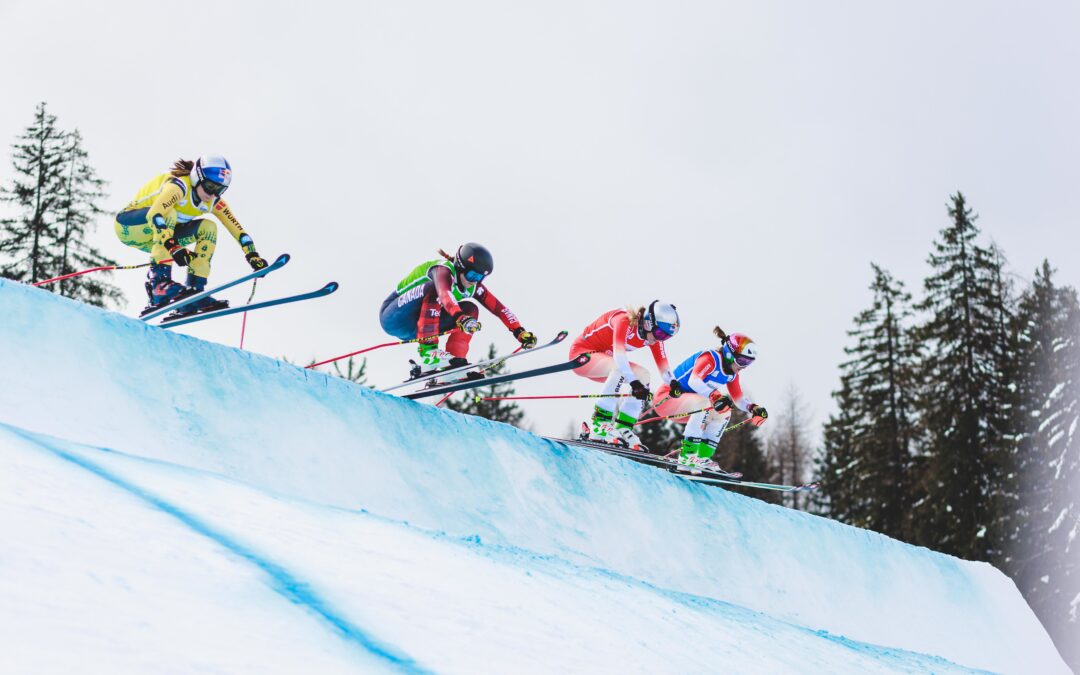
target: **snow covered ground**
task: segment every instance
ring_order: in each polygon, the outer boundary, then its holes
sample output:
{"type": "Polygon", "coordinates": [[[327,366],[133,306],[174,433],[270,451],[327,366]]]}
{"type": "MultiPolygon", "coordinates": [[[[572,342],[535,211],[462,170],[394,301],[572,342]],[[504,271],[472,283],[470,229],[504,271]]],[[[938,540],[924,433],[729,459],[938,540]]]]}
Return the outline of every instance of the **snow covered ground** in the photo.
{"type": "Polygon", "coordinates": [[[815,517],[786,510],[611,457],[559,445],[517,430],[374,392],[270,359],[175,334],[0,280],[0,495],[0,671],[7,672],[771,672],[1068,672],[1044,631],[1009,580],[988,565],[965,562],[815,517]]]}

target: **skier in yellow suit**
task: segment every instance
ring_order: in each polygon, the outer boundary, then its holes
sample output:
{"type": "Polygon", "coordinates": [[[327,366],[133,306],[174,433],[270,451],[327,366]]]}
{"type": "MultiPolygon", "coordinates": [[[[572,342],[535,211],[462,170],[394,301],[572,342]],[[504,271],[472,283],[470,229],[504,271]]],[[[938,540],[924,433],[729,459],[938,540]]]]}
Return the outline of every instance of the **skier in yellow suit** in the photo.
{"type": "MultiPolygon", "coordinates": [[[[231,183],[231,168],[225,158],[217,155],[204,155],[196,161],[178,160],[170,171],[157,176],[143,186],[133,200],[116,216],[115,229],[118,237],[125,244],[150,254],[152,263],[146,287],[150,303],[144,312],[205,289],[217,240],[217,224],[205,216],[212,214],[239,243],[251,268],[256,271],[268,265],[256,250],[254,243],[221,197],[231,183]],[[186,286],[172,280],[172,262],[189,268],[186,286]]],[[[210,311],[227,307],[228,302],[208,297],[177,309],[178,314],[210,311]]]]}

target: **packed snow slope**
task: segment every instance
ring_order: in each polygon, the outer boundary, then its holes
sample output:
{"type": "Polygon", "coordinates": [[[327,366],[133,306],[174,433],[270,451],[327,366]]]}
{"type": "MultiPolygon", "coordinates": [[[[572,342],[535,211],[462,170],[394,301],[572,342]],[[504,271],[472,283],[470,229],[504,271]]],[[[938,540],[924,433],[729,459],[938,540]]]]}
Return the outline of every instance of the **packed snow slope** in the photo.
{"type": "Polygon", "coordinates": [[[0,279],[0,573],[0,647],[19,672],[70,672],[89,662],[108,672],[532,672],[536,671],[683,672],[952,672],[1067,673],[1067,668],[1011,581],[989,565],[964,561],[666,474],[631,462],[554,443],[510,427],[435,409],[257,355],[208,343],[0,279]]]}

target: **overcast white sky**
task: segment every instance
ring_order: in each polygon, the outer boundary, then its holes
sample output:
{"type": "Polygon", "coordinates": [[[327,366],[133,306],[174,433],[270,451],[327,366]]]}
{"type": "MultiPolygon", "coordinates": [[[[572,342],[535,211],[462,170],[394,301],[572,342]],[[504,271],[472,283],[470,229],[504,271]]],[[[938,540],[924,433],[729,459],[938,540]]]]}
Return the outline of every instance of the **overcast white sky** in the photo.
{"type": "MultiPolygon", "coordinates": [[[[471,239],[489,246],[497,261],[489,287],[544,339],[563,328],[575,334],[603,310],[662,298],[679,306],[684,329],[669,345],[675,361],[712,343],[711,326],[748,333],[760,343],[762,358],[744,378],[756,398],[775,409],[789,383],[798,384],[819,423],[829,412],[851,317],[869,303],[870,261],[884,265],[919,295],[931,243],[947,221],[944,203],[959,188],[980,215],[979,226],[1003,247],[1021,281],[1048,255],[1062,282],[1080,286],[1080,151],[1080,4],[1073,2],[418,2],[249,2],[171,3],[0,0],[0,140],[8,147],[43,99],[65,127],[81,129],[94,165],[110,184],[109,210],[119,209],[146,180],[178,158],[223,152],[235,167],[229,202],[266,257],[292,252],[293,263],[260,285],[259,297],[309,290],[335,278],[342,290],[328,299],[250,316],[247,348],[303,362],[386,340],[376,320],[380,302],[414,264],[471,239]]],[[[588,403],[534,402],[526,410],[540,432],[560,433],[589,410],[588,403]]],[[[373,353],[371,379],[384,386],[403,378],[411,349],[373,353]]],[[[519,393],[591,393],[597,386],[568,374],[522,385],[519,393]]],[[[237,345],[239,317],[179,329],[201,338],[237,345]]],[[[223,279],[247,269],[238,247],[228,238],[219,244],[214,279],[223,279]]],[[[125,264],[144,260],[116,240],[104,218],[98,238],[103,251],[125,264]]],[[[496,319],[488,316],[474,348],[515,345],[496,319]]],[[[132,313],[144,304],[141,272],[119,273],[132,313]]],[[[0,180],[10,179],[10,150],[0,151],[0,180]]]]}

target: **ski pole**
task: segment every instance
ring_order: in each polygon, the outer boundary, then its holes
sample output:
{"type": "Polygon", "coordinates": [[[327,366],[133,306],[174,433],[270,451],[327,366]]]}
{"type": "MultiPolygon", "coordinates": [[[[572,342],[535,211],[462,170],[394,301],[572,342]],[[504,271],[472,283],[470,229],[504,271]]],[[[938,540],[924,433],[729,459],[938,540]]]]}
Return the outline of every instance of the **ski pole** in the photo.
{"type": "Polygon", "coordinates": [[[580,399],[603,398],[627,398],[632,396],[632,394],[616,394],[612,395],[602,394],[587,394],[585,395],[553,395],[519,396],[483,397],[477,394],[474,398],[475,402],[487,401],[510,400],[540,400],[563,399],[580,399]]]}
{"type": "Polygon", "coordinates": [[[439,407],[451,397],[454,392],[449,392],[451,393],[448,393],[439,400],[435,405],[435,407],[439,407]]]}
{"type": "Polygon", "coordinates": [[[456,329],[452,329],[433,336],[429,336],[421,338],[419,337],[411,339],[384,343],[362,349],[305,366],[308,369],[324,365],[353,356],[383,348],[393,346],[419,342],[434,337],[440,337],[456,329]]]}
{"type": "Polygon", "coordinates": [[[664,416],[658,416],[639,421],[634,424],[638,425],[675,418],[683,417],[714,409],[710,406],[709,406],[704,408],[687,412],[664,416]]]}
{"type": "Polygon", "coordinates": [[[149,266],[153,263],[143,263],[143,264],[123,266],[115,265],[96,267],[52,278],[32,283],[33,286],[40,286],[95,272],[102,271],[127,270],[140,268],[149,266]]]}
{"type": "MultiPolygon", "coordinates": [[[[246,331],[247,314],[246,310],[243,314],[239,348],[242,350],[243,348],[246,331]]],[[[254,278],[252,285],[252,289],[246,304],[250,305],[254,297],[258,280],[258,278],[254,278]]]]}

